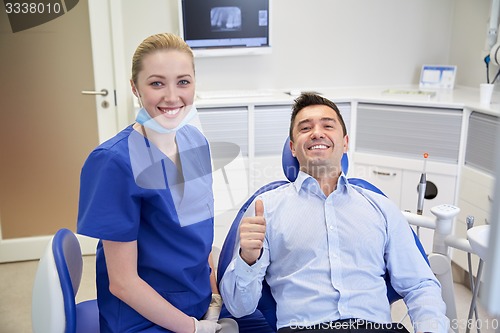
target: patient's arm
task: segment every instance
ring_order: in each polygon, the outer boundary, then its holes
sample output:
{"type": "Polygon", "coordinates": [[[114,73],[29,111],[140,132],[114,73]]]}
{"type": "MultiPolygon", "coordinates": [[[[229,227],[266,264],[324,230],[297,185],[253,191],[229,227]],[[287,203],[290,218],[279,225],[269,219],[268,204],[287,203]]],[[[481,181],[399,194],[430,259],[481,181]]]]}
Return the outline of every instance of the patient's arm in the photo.
{"type": "MultiPolygon", "coordinates": [[[[219,287],[222,296],[227,309],[235,317],[241,317],[253,313],[257,307],[262,291],[262,282],[264,278],[269,261],[269,254],[266,240],[264,240],[264,247],[260,258],[251,266],[246,263],[240,256],[240,243],[238,238],[234,250],[233,259],[227,268],[221,280],[219,287]]],[[[253,203],[246,212],[252,214],[255,210],[253,203]]]]}
{"type": "Polygon", "coordinates": [[[249,265],[253,265],[258,259],[262,253],[266,231],[266,222],[264,216],[264,208],[262,200],[259,199],[255,201],[255,215],[244,217],[241,222],[239,227],[240,243],[240,257],[249,265]]]}
{"type": "Polygon", "coordinates": [[[415,244],[413,234],[405,218],[401,213],[398,207],[395,206],[385,211],[389,238],[388,239],[386,251],[386,260],[388,269],[391,275],[391,283],[395,290],[402,296],[407,306],[415,331],[434,332],[446,332],[449,326],[449,322],[445,315],[446,307],[441,295],[441,290],[440,285],[433,273],[430,267],[415,244]]]}

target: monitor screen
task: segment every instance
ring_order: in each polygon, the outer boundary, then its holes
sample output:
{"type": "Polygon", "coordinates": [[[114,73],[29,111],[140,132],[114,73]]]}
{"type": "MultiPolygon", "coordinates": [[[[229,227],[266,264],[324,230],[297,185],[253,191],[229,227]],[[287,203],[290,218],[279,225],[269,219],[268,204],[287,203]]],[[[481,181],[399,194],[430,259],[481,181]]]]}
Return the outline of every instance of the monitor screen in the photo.
{"type": "Polygon", "coordinates": [[[262,54],[270,52],[269,6],[269,0],[179,0],[180,35],[193,50],[196,56],[236,55],[241,54],[262,54]]]}

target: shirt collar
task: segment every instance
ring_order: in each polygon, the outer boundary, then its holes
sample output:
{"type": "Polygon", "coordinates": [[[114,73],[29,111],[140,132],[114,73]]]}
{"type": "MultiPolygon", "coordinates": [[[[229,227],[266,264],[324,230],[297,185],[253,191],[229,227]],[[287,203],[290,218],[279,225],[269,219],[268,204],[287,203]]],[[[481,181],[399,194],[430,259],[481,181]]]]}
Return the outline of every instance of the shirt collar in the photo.
{"type": "MultiPolygon", "coordinates": [[[[314,192],[313,187],[322,193],[324,193],[320,189],[317,181],[310,175],[300,170],[296,179],[293,183],[298,193],[302,189],[308,192],[314,192]],[[311,186],[311,182],[315,182],[316,186],[311,186]]],[[[338,179],[337,186],[335,192],[341,190],[341,191],[348,185],[348,180],[343,172],[342,172],[338,179]]]]}

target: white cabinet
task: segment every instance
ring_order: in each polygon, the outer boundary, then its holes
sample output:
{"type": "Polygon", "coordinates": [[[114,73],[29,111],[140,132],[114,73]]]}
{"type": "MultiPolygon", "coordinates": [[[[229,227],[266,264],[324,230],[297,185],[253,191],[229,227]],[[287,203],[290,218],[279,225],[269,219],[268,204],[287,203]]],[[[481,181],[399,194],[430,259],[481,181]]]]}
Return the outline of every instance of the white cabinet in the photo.
{"type": "Polygon", "coordinates": [[[429,155],[429,161],[458,164],[462,118],[462,109],[456,109],[377,104],[359,103],[356,110],[357,118],[354,150],[358,152],[379,154],[398,157],[411,158],[421,162],[426,151],[429,155]]]}
{"type": "MultiPolygon", "coordinates": [[[[426,188],[426,196],[424,203],[423,215],[428,216],[435,216],[429,211],[432,207],[443,204],[455,204],[455,193],[457,177],[456,178],[457,167],[453,167],[454,171],[453,175],[428,171],[426,174],[427,183],[426,188]]],[[[402,191],[400,207],[403,210],[416,212],[417,208],[418,192],[418,185],[422,171],[403,170],[402,191]]],[[[420,228],[418,232],[421,241],[427,253],[432,251],[433,236],[434,232],[430,229],[420,228]]]]}
{"type": "MultiPolygon", "coordinates": [[[[474,217],[474,226],[489,224],[490,212],[493,201],[494,177],[490,174],[466,166],[462,170],[460,181],[460,191],[458,205],[461,209],[456,221],[454,233],[458,237],[466,238],[467,227],[466,220],[468,216],[474,217]]],[[[467,254],[462,251],[454,251],[452,255],[453,260],[461,267],[468,272],[468,263],[467,254]]],[[[474,275],[477,271],[477,267],[479,259],[474,254],[472,257],[472,264],[474,275]]]]}
{"type": "Polygon", "coordinates": [[[281,155],[283,145],[289,134],[289,130],[291,113],[291,105],[256,105],[254,108],[254,113],[255,133],[254,137],[255,157],[274,155],[281,155]]]}
{"type": "MultiPolygon", "coordinates": [[[[429,155],[426,169],[428,198],[424,200],[424,215],[431,215],[430,208],[437,205],[447,203],[452,205],[456,202],[455,198],[462,119],[462,109],[457,109],[359,103],[356,110],[355,143],[353,158],[354,170],[349,172],[349,177],[356,177],[365,179],[378,187],[403,210],[416,212],[418,193],[418,185],[423,168],[424,159],[423,155],[426,151],[429,155]],[[435,193],[431,194],[433,188],[435,193]]],[[[420,234],[421,240],[427,252],[432,251],[432,243],[433,231],[421,229],[420,234]]]]}
{"type": "MultiPolygon", "coordinates": [[[[408,159],[391,157],[362,153],[353,153],[354,167],[349,172],[349,176],[365,179],[382,190],[386,196],[396,203],[403,210],[416,212],[418,195],[418,184],[420,180],[421,170],[419,167],[422,163],[408,159]]],[[[426,177],[428,184],[427,194],[424,203],[424,213],[430,214],[430,208],[437,205],[445,203],[452,204],[456,201],[454,193],[457,173],[457,166],[449,165],[441,163],[428,164],[426,172],[426,177]],[[435,186],[435,191],[431,188],[435,186]]]]}
{"type": "Polygon", "coordinates": [[[249,196],[249,143],[248,110],[247,106],[237,106],[213,107],[198,107],[198,112],[203,133],[211,144],[211,151],[213,162],[213,187],[215,203],[214,212],[215,238],[213,244],[221,248],[231,224],[239,209],[249,196]]]}
{"type": "Polygon", "coordinates": [[[239,105],[241,106],[211,107],[197,107],[202,129],[209,142],[231,142],[237,144],[241,149],[242,155],[248,157],[248,139],[249,135],[248,124],[248,107],[239,105]]]}
{"type": "Polygon", "coordinates": [[[284,143],[289,134],[289,129],[291,113],[291,105],[256,105],[254,108],[254,122],[255,126],[254,133],[254,155],[252,159],[252,171],[250,184],[253,191],[270,182],[276,180],[285,179],[282,169],[281,156],[284,143]]]}
{"type": "Polygon", "coordinates": [[[500,123],[499,118],[496,116],[476,112],[472,112],[469,117],[468,122],[468,130],[465,157],[465,165],[475,169],[483,171],[489,174],[493,174],[495,170],[495,155],[498,130],[500,123]]]}
{"type": "MultiPolygon", "coordinates": [[[[422,214],[432,216],[430,209],[435,206],[443,204],[455,204],[456,173],[457,169],[456,167],[450,167],[455,173],[448,174],[433,172],[430,170],[426,172],[427,185],[426,188],[426,196],[424,202],[424,210],[422,214]]],[[[421,175],[421,171],[405,170],[403,172],[402,186],[401,184],[402,191],[400,207],[403,210],[416,212],[417,208],[418,192],[418,185],[421,175]]]]}
{"type": "MultiPolygon", "coordinates": [[[[422,170],[423,162],[405,158],[387,156],[383,156],[378,154],[353,153],[353,167],[349,172],[349,177],[355,177],[364,179],[376,186],[402,210],[416,212],[417,208],[418,190],[418,186],[422,170]]],[[[433,216],[430,211],[433,206],[444,204],[453,204],[455,201],[455,190],[458,167],[455,165],[437,162],[427,164],[426,176],[428,189],[435,185],[436,191],[426,190],[427,197],[424,201],[424,209],[423,214],[429,216],[433,216]]],[[[422,243],[427,253],[431,252],[432,246],[433,230],[421,228],[418,232],[422,243]]]]}
{"type": "MultiPolygon", "coordinates": [[[[474,219],[474,226],[489,224],[491,208],[493,201],[494,182],[495,182],[494,172],[495,166],[494,160],[497,129],[500,123],[498,117],[476,112],[472,112],[468,120],[468,128],[467,141],[464,165],[461,172],[458,205],[461,209],[454,231],[455,235],[466,238],[466,218],[471,215],[474,219]]],[[[468,263],[467,254],[461,251],[454,251],[452,255],[453,260],[461,267],[468,271],[468,263]]],[[[478,256],[472,255],[472,265],[474,274],[477,272],[478,256]]]]}
{"type": "Polygon", "coordinates": [[[349,177],[354,177],[363,179],[371,183],[383,191],[386,196],[399,205],[401,200],[401,187],[403,175],[403,170],[395,167],[376,164],[376,160],[380,157],[367,154],[359,154],[355,153],[353,156],[353,162],[350,167],[348,174],[349,177]]]}

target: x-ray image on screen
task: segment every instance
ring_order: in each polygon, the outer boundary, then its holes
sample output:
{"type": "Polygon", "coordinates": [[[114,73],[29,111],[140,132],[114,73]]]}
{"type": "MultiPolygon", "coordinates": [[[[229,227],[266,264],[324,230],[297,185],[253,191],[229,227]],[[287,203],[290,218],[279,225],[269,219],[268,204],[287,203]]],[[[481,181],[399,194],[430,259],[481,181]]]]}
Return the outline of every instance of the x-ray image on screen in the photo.
{"type": "Polygon", "coordinates": [[[193,50],[195,56],[214,56],[267,54],[271,52],[270,33],[270,0],[178,0],[179,6],[179,28],[180,35],[193,50]]]}
{"type": "Polygon", "coordinates": [[[211,25],[211,29],[213,32],[220,31],[240,31],[242,26],[242,19],[241,10],[239,7],[231,6],[224,7],[215,7],[211,9],[210,13],[211,25]]]}

